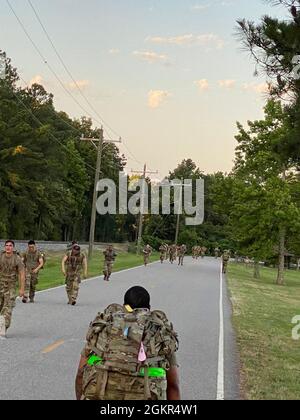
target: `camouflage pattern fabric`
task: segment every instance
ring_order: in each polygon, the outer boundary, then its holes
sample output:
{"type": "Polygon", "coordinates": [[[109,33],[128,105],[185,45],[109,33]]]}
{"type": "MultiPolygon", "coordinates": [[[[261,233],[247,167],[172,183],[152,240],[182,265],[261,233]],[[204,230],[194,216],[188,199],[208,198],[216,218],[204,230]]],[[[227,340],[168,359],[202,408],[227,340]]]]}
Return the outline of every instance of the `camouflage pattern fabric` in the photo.
{"type": "Polygon", "coordinates": [[[19,272],[23,270],[24,266],[21,258],[16,254],[14,254],[10,257],[6,257],[5,253],[2,253],[0,257],[0,315],[4,316],[5,320],[6,329],[10,328],[13,309],[15,307],[17,279],[19,272]]]}
{"type": "Polygon", "coordinates": [[[70,253],[66,262],[67,266],[66,285],[66,290],[70,304],[76,303],[78,297],[80,282],[81,284],[81,278],[80,273],[82,269],[83,265],[84,256],[85,255],[81,254],[77,256],[72,256],[70,253]]]}
{"type": "Polygon", "coordinates": [[[25,267],[25,271],[26,275],[25,280],[25,293],[24,297],[26,298],[30,297],[30,301],[33,301],[35,296],[36,288],[36,287],[38,283],[38,273],[31,272],[39,266],[39,260],[43,258],[42,254],[38,251],[36,251],[32,253],[30,252],[26,252],[23,256],[23,260],[25,267]]]}
{"type": "Polygon", "coordinates": [[[87,334],[87,343],[82,352],[83,356],[88,358],[93,354],[99,357],[101,363],[93,365],[88,365],[84,368],[83,383],[83,399],[96,400],[165,400],[167,386],[166,375],[152,377],[150,373],[152,367],[160,368],[164,373],[176,360],[174,355],[178,348],[177,336],[164,313],[160,311],[151,311],[144,309],[137,309],[129,314],[122,305],[112,304],[103,313],[99,313],[91,324],[87,334]],[[147,358],[144,362],[138,360],[142,344],[147,358]],[[144,370],[142,377],[141,373],[142,367],[144,370]]]}

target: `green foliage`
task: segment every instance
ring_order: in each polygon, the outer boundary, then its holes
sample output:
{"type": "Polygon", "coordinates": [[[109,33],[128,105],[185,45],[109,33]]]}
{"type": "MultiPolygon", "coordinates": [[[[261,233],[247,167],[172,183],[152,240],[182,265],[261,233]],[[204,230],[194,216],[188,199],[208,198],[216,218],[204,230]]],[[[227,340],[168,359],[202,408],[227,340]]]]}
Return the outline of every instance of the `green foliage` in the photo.
{"type": "MultiPolygon", "coordinates": [[[[0,237],[12,237],[16,239],[30,238],[53,240],[68,240],[75,237],[87,240],[90,215],[90,206],[94,183],[94,169],[96,162],[96,152],[93,146],[79,141],[81,134],[88,136],[99,136],[99,130],[93,130],[91,121],[85,118],[73,121],[63,112],[56,111],[53,104],[53,95],[45,90],[43,86],[35,84],[29,88],[22,89],[17,86],[18,76],[4,52],[0,52],[0,57],[6,61],[6,77],[0,81],[0,193],[1,199],[0,220],[0,237]]],[[[123,169],[125,161],[115,146],[110,145],[104,151],[102,170],[103,176],[117,180],[118,171],[123,169]]],[[[108,241],[114,240],[114,231],[105,236],[108,241]]],[[[101,240],[101,232],[96,232],[96,239],[101,240]]],[[[104,223],[108,222],[103,218],[104,223]]]]}

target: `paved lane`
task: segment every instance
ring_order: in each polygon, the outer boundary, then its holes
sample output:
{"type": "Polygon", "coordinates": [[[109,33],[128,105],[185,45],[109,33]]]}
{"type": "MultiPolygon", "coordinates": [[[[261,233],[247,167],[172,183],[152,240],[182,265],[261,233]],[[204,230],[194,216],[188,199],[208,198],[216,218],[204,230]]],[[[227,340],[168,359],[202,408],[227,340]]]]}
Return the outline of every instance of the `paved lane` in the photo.
{"type": "MultiPolygon", "coordinates": [[[[150,291],[152,307],[164,310],[174,325],[179,335],[180,347],[178,354],[181,381],[182,397],[190,400],[216,399],[217,391],[220,320],[219,302],[220,292],[220,260],[207,258],[196,261],[188,257],[183,268],[167,263],[162,264],[158,263],[114,274],[112,280],[108,283],[99,278],[84,282],[81,286],[78,305],[74,307],[68,305],[65,291],[63,287],[39,293],[36,298],[37,303],[24,305],[19,300],[13,315],[12,327],[8,331],[8,340],[0,340],[0,399],[74,399],[74,381],[80,354],[88,325],[97,313],[112,302],[121,303],[125,292],[130,286],[139,285],[146,287],[150,291]]],[[[234,337],[230,321],[231,313],[225,282],[223,291],[225,341],[225,399],[238,399],[238,371],[234,337]]]]}

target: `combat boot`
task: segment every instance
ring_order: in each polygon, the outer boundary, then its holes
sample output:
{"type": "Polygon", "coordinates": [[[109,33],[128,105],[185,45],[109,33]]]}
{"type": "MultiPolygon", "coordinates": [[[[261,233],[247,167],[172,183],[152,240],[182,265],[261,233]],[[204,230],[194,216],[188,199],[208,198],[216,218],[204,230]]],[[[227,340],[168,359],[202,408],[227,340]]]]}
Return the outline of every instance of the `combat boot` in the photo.
{"type": "Polygon", "coordinates": [[[0,338],[6,338],[6,331],[5,318],[4,316],[0,316],[0,338]]]}
{"type": "Polygon", "coordinates": [[[25,305],[27,302],[27,297],[24,296],[22,299],[22,301],[25,305]]]}

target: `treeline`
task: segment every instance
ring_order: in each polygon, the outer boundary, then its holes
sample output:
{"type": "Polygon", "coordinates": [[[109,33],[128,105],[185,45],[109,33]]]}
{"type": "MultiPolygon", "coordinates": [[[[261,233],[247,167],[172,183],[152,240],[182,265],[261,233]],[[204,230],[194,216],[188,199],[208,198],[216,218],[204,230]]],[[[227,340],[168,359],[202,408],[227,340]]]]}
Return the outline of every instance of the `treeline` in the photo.
{"type": "MultiPolygon", "coordinates": [[[[0,237],[5,238],[9,237],[19,239],[32,238],[50,240],[65,240],[76,238],[84,240],[88,238],[96,159],[96,152],[92,145],[80,141],[81,134],[87,137],[99,137],[99,130],[93,129],[91,119],[72,120],[66,113],[56,111],[53,104],[53,95],[48,93],[41,85],[36,84],[26,88],[19,88],[19,76],[4,52],[0,52],[0,58],[6,62],[6,76],[0,80],[0,237]]],[[[108,144],[103,152],[102,169],[104,176],[117,180],[119,171],[123,170],[126,163],[125,158],[113,144],[108,144]]],[[[112,240],[111,233],[117,222],[104,217],[98,227],[97,235],[100,240],[112,240]]]]}

